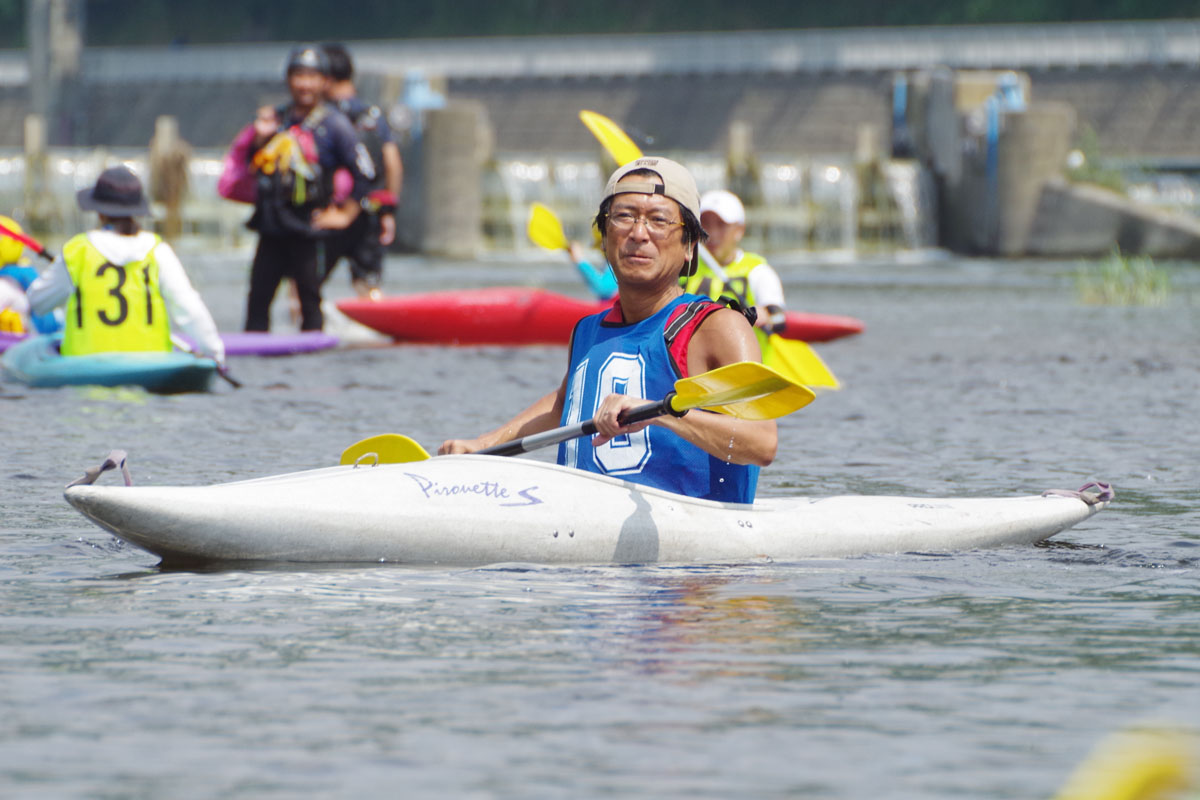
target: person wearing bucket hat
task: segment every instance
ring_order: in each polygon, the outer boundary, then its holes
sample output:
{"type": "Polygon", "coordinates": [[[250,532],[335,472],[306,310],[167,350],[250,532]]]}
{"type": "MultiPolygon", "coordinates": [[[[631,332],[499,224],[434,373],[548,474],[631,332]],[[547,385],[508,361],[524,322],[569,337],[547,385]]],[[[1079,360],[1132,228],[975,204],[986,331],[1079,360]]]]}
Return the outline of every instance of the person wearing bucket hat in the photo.
{"type": "Polygon", "coordinates": [[[325,99],[330,70],[329,56],[315,44],[295,46],[286,59],[285,75],[291,101],[274,109],[259,107],[255,118],[235,139],[218,189],[229,199],[253,201],[256,210],[247,225],[260,236],[251,267],[244,328],[247,332],[270,330],[270,307],[281,282],[290,278],[299,299],[301,330],[322,329],[320,242],[351,225],[358,218],[378,168],[365,146],[361,143],[350,120],[325,99]],[[334,175],[340,171],[350,177],[347,196],[335,200],[334,175]]]}
{"type": "Polygon", "coordinates": [[[73,236],[63,247],[60,254],[29,288],[30,305],[34,314],[45,314],[65,304],[66,312],[61,353],[68,356],[108,352],[172,351],[171,330],[175,328],[195,342],[197,353],[211,358],[224,368],[224,347],[210,312],[192,285],[174,250],[156,234],[140,229],[135,217],[148,215],[149,210],[140,179],[124,165],[104,169],[94,185],[77,193],[79,209],[98,213],[100,228],[73,236]]]}
{"type": "Polygon", "coordinates": [[[676,380],[742,361],[761,361],[759,344],[745,315],[707,298],[684,293],[679,280],[696,269],[697,249],[706,237],[699,223],[699,195],[693,177],[683,165],[663,157],[645,156],[619,168],[609,177],[596,218],[602,247],[618,283],[619,295],[609,310],[580,320],[572,334],[569,366],[559,386],[500,427],[473,439],[444,441],[439,453],[469,453],[520,437],[593,418],[599,433],[589,443],[574,439],[559,446],[558,463],[686,495],[730,502],[753,502],[760,467],[772,462],[778,442],[774,420],[741,420],[721,414],[699,411],[626,425],[617,422],[621,413],[672,391],[676,380]]]}

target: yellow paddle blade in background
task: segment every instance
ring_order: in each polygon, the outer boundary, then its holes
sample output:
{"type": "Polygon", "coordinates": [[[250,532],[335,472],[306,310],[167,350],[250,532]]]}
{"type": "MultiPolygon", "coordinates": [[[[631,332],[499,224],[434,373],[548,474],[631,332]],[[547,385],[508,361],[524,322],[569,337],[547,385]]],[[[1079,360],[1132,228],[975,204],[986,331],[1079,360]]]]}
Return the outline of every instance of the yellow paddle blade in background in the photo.
{"type": "Polygon", "coordinates": [[[618,164],[622,166],[643,156],[641,150],[613,120],[599,113],[587,110],[580,110],[579,115],[580,119],[599,141],[618,164]]]}
{"type": "Polygon", "coordinates": [[[675,395],[670,402],[673,409],[681,411],[702,407],[742,419],[755,420],[773,419],[787,415],[811,403],[816,396],[811,390],[788,379],[772,368],[756,362],[739,362],[718,368],[694,377],[682,379],[675,383],[675,395]]]}
{"type": "Polygon", "coordinates": [[[1054,796],[1054,800],[1170,800],[1174,798],[1193,797],[1196,790],[1200,789],[1195,762],[1199,754],[1195,732],[1162,727],[1119,731],[1104,739],[1076,770],[1062,789],[1054,796]]]}
{"type": "Polygon", "coordinates": [[[398,434],[381,434],[358,441],[344,450],[339,463],[343,465],[355,464],[361,460],[366,464],[381,463],[402,463],[426,460],[430,458],[430,454],[418,443],[409,437],[398,434]]]}
{"type": "Polygon", "coordinates": [[[532,242],[539,246],[548,250],[567,250],[570,245],[560,221],[551,209],[540,203],[535,202],[531,205],[530,214],[527,226],[527,233],[532,242]]]}
{"type": "Polygon", "coordinates": [[[794,381],[810,388],[818,388],[836,390],[841,388],[838,380],[816,352],[806,342],[782,337],[773,333],[768,339],[768,344],[763,355],[764,363],[794,381]]]}

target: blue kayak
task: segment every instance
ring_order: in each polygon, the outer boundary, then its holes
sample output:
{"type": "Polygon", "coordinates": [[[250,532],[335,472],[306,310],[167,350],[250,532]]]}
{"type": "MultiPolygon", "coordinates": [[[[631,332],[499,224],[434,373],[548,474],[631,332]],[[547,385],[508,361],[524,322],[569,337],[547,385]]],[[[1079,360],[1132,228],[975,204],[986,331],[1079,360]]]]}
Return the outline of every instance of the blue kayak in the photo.
{"type": "Polygon", "coordinates": [[[61,334],[31,337],[9,347],[0,358],[0,362],[9,378],[32,387],[43,388],[69,385],[140,386],[151,392],[164,394],[208,391],[216,371],[216,364],[213,360],[179,352],[118,352],[70,356],[60,355],[61,334]]]}

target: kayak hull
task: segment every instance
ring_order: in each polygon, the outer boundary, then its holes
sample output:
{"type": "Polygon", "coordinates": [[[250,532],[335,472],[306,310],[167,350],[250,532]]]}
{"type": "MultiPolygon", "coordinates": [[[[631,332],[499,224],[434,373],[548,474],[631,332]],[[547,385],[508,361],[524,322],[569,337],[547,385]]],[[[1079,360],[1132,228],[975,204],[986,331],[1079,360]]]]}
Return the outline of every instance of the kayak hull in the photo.
{"type": "MultiPolygon", "coordinates": [[[[335,307],[345,315],[398,341],[434,344],[483,345],[527,345],[567,343],[577,321],[584,316],[610,308],[611,302],[585,301],[539,289],[519,287],[491,287],[385,297],[378,299],[352,298],[339,301],[335,307]]],[[[787,323],[782,335],[807,341],[826,341],[863,332],[862,321],[850,317],[792,311],[787,313],[787,323]]]]}
{"type": "Polygon", "coordinates": [[[35,388],[49,388],[69,385],[140,386],[151,392],[167,394],[208,391],[217,369],[214,361],[179,352],[120,352],[70,356],[62,356],[59,352],[61,335],[33,336],[10,347],[2,356],[4,371],[11,379],[35,388]]]}
{"type": "Polygon", "coordinates": [[[0,331],[0,353],[4,352],[10,347],[29,338],[29,334],[25,333],[18,334],[5,331],[0,331]]]}
{"type": "Polygon", "coordinates": [[[197,487],[73,486],[65,491],[67,502],[106,530],[161,557],[166,565],[230,562],[375,563],[470,565],[510,562],[554,564],[675,563],[735,563],[766,559],[791,560],[914,551],[945,551],[1036,543],[1088,518],[1108,502],[1082,496],[1036,496],[1001,499],[938,499],[893,497],[765,498],[750,506],[699,500],[538,461],[472,455],[440,457],[414,463],[333,467],[233,483],[197,487]]]}
{"type": "Polygon", "coordinates": [[[779,333],[781,337],[809,342],[825,342],[860,333],[865,329],[864,323],[856,318],[840,315],[823,314],[808,312],[789,311],[785,313],[785,326],[779,333]]]}
{"type": "Polygon", "coordinates": [[[433,344],[480,345],[509,345],[566,344],[578,319],[610,307],[610,303],[589,302],[541,290],[514,287],[449,291],[386,297],[378,299],[353,298],[339,301],[335,307],[354,320],[400,341],[433,344]]]}
{"type": "Polygon", "coordinates": [[[337,347],[340,342],[337,336],[320,331],[304,331],[295,333],[250,332],[230,332],[221,334],[226,356],[281,356],[316,352],[337,347]]]}

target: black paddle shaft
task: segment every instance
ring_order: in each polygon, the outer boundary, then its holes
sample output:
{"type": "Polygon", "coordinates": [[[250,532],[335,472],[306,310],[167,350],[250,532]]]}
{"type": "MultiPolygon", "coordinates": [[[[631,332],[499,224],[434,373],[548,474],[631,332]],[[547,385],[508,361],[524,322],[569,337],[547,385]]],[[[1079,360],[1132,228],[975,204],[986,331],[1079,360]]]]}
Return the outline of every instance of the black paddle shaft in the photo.
{"type": "MultiPolygon", "coordinates": [[[[558,428],[524,437],[477,451],[478,454],[506,456],[517,455],[579,437],[593,435],[598,432],[593,418],[584,422],[558,428]]],[[[639,406],[622,413],[618,419],[623,424],[631,424],[670,414],[676,416],[683,416],[689,409],[677,410],[671,405],[676,393],[671,391],[663,400],[639,406]]]]}

